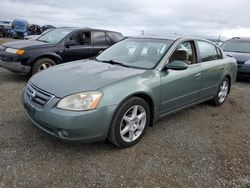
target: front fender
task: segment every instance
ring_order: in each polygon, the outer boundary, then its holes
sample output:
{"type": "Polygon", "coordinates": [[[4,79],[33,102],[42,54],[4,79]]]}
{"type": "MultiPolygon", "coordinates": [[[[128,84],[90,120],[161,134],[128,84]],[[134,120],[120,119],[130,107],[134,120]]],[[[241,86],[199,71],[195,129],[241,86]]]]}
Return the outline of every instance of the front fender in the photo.
{"type": "Polygon", "coordinates": [[[136,95],[141,94],[148,95],[146,96],[150,97],[154,105],[154,110],[156,115],[157,114],[157,110],[159,106],[160,102],[160,92],[161,88],[160,81],[160,76],[158,71],[156,70],[148,70],[143,73],[130,78],[116,82],[106,86],[99,89],[103,94],[102,98],[99,105],[100,109],[102,107],[108,106],[115,105],[118,107],[125,101],[129,98],[136,95]]]}

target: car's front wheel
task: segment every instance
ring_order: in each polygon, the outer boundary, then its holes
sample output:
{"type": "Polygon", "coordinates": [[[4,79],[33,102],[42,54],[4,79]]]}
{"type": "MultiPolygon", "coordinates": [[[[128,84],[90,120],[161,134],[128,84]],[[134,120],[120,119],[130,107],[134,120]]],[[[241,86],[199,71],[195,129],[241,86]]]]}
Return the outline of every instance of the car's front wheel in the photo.
{"type": "Polygon", "coordinates": [[[143,136],[145,132],[146,128],[149,124],[150,120],[150,110],[149,106],[146,101],[140,98],[136,97],[132,97],[126,101],[119,107],[114,116],[112,122],[111,126],[109,131],[108,140],[117,146],[122,148],[129,147],[137,143],[143,136]]]}
{"type": "Polygon", "coordinates": [[[220,84],[218,88],[217,93],[212,102],[215,106],[219,106],[223,104],[225,101],[229,93],[230,89],[230,83],[228,78],[226,77],[225,77],[220,84]]]}
{"type": "Polygon", "coordinates": [[[34,64],[32,68],[32,75],[38,72],[40,72],[53,66],[57,64],[51,59],[49,58],[41,58],[37,60],[34,64]]]}

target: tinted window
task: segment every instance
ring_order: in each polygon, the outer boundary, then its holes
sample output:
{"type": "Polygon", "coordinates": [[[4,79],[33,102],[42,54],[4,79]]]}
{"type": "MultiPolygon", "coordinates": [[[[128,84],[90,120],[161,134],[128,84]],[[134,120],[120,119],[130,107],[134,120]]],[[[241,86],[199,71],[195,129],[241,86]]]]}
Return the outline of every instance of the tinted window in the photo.
{"type": "Polygon", "coordinates": [[[100,45],[105,45],[106,44],[105,33],[106,32],[93,32],[92,38],[93,40],[93,44],[100,45]]]}
{"type": "Polygon", "coordinates": [[[201,41],[197,41],[199,49],[200,56],[201,60],[201,62],[213,61],[214,60],[221,59],[221,54],[218,53],[217,49],[218,48],[213,45],[209,43],[201,41]]]}
{"type": "Polygon", "coordinates": [[[74,41],[74,42],[76,46],[79,45],[89,45],[90,43],[90,34],[89,32],[85,32],[79,31],[81,32],[78,32],[72,35],[68,40],[70,40],[74,41]]]}
{"type": "Polygon", "coordinates": [[[228,40],[230,41],[226,41],[222,46],[222,49],[226,51],[238,52],[249,53],[250,53],[250,43],[249,41],[235,40],[228,40]]]}
{"type": "Polygon", "coordinates": [[[121,40],[122,38],[123,40],[123,37],[120,33],[108,32],[107,35],[109,39],[110,39],[112,43],[115,43],[121,40]]]}

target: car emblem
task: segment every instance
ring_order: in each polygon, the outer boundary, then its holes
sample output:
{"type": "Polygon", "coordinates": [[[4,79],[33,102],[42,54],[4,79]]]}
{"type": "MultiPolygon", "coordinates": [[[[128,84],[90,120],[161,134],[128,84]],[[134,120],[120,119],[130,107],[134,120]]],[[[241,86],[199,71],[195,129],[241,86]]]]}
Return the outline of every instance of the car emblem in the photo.
{"type": "Polygon", "coordinates": [[[34,99],[36,95],[36,94],[35,90],[32,90],[30,94],[30,99],[34,99]]]}

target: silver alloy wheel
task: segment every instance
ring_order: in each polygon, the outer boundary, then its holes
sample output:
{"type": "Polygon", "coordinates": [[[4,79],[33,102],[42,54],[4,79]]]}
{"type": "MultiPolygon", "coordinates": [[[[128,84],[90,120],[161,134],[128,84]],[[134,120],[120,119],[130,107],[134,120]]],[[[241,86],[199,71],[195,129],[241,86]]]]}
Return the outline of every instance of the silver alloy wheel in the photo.
{"type": "Polygon", "coordinates": [[[132,142],[136,140],[142,133],[145,128],[147,118],[145,109],[142,106],[138,105],[134,105],[136,106],[132,106],[124,115],[121,121],[120,126],[120,134],[122,139],[126,142],[132,142]]]}
{"type": "Polygon", "coordinates": [[[218,95],[218,99],[219,103],[223,103],[225,100],[228,94],[229,85],[228,81],[224,80],[220,86],[220,89],[218,95]]]}
{"type": "Polygon", "coordinates": [[[38,69],[38,72],[42,71],[52,66],[50,63],[44,63],[40,65],[38,69]]]}

